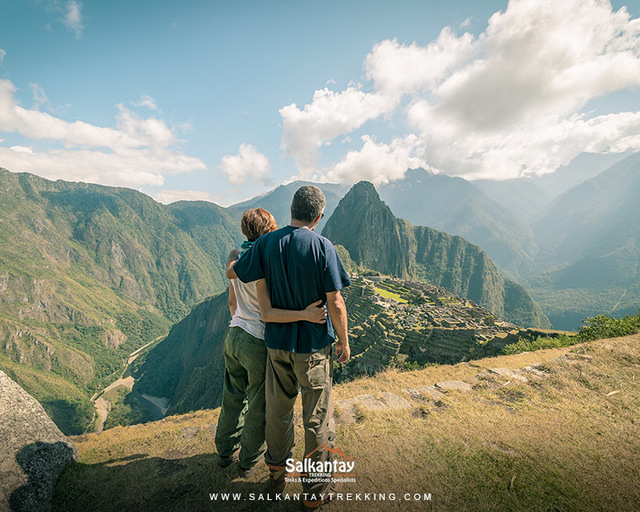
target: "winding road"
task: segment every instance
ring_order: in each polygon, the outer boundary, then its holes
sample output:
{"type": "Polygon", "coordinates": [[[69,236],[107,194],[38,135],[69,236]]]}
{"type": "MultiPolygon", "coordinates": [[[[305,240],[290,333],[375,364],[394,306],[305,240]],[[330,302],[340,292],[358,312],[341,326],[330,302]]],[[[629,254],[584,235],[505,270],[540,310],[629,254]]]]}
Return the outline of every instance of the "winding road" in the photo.
{"type": "MultiPolygon", "coordinates": [[[[128,356],[127,365],[123,371],[120,378],[115,381],[101,391],[94,394],[92,398],[96,411],[94,432],[102,432],[109,413],[111,409],[111,403],[103,397],[109,391],[121,387],[125,388],[130,392],[132,392],[135,380],[133,376],[122,377],[126,372],[129,366],[144,350],[164,337],[165,336],[161,336],[137,349],[128,356]]],[[[136,393],[136,396],[142,400],[148,407],[157,419],[161,419],[166,413],[168,406],[168,399],[161,397],[156,397],[136,393]]]]}

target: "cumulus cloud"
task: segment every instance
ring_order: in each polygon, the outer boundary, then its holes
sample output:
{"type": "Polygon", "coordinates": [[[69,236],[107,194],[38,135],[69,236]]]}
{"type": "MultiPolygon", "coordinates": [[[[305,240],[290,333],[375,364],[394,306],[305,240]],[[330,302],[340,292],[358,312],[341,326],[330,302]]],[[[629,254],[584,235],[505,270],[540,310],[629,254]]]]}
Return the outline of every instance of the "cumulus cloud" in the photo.
{"type": "Polygon", "coordinates": [[[366,122],[394,109],[397,104],[396,99],[379,93],[366,93],[352,85],[338,94],[326,88],[315,92],[312,103],[299,109],[295,103],[284,107],[280,110],[283,121],[282,147],[287,157],[292,157],[303,175],[308,175],[316,170],[316,164],[319,157],[319,150],[322,145],[327,144],[339,135],[352,132],[366,122]]]}
{"type": "Polygon", "coordinates": [[[432,91],[432,98],[420,98],[408,109],[407,120],[425,138],[427,155],[431,164],[447,172],[475,177],[511,177],[524,174],[540,174],[553,171],[558,165],[565,164],[580,152],[600,147],[602,151],[615,151],[636,139],[627,134],[619,144],[613,139],[627,131],[638,132],[634,114],[622,113],[590,118],[581,110],[594,98],[640,84],[640,19],[632,20],[624,8],[614,13],[607,2],[570,0],[559,4],[545,0],[521,0],[511,2],[507,10],[493,15],[485,32],[475,42],[479,56],[458,67],[432,91]]]}
{"type": "Polygon", "coordinates": [[[200,159],[181,154],[175,147],[176,137],[164,121],[156,118],[141,118],[121,105],[117,105],[116,128],[100,127],[81,121],[69,122],[44,112],[26,109],[18,105],[14,96],[15,86],[8,80],[0,80],[0,131],[19,134],[32,141],[45,144],[49,149],[34,149],[29,146],[0,147],[0,160],[3,166],[13,171],[32,172],[48,178],[84,181],[119,186],[161,185],[164,181],[163,174],[174,174],[187,173],[207,168],[200,159]],[[49,147],[53,143],[62,144],[63,148],[49,147]]]}
{"type": "Polygon", "coordinates": [[[367,78],[373,80],[375,88],[385,94],[395,96],[429,90],[441,81],[449,70],[461,62],[465,61],[476,49],[472,35],[467,33],[458,38],[449,27],[445,27],[441,32],[437,40],[423,48],[415,43],[408,45],[399,44],[397,40],[387,40],[376,44],[366,59],[365,64],[367,78]]]}
{"type": "MultiPolygon", "coordinates": [[[[303,176],[317,164],[322,146],[365,126],[367,122],[382,116],[401,115],[414,136],[397,138],[389,145],[378,143],[371,137],[365,138],[362,149],[350,152],[337,164],[315,171],[316,175],[352,182],[366,175],[378,181],[401,175],[396,170],[402,161],[417,158],[442,172],[470,177],[503,178],[550,172],[583,151],[609,151],[640,150],[640,112],[612,112],[600,115],[589,110],[590,101],[600,97],[640,85],[640,19],[633,19],[624,7],[615,12],[607,0],[511,0],[506,9],[491,16],[484,32],[477,36],[466,33],[459,35],[446,26],[435,40],[425,45],[403,44],[394,39],[376,43],[364,62],[365,76],[372,88],[369,93],[354,85],[341,92],[317,91],[312,102],[301,109],[291,105],[282,109],[283,127],[282,145],[287,156],[293,157],[303,176]],[[387,162],[388,172],[383,172],[374,155],[387,162]],[[406,147],[410,139],[412,148],[407,157],[406,147]],[[391,162],[384,159],[390,155],[399,156],[391,162]]],[[[470,22],[466,19],[457,29],[464,28],[470,22]]]]}
{"type": "Polygon", "coordinates": [[[64,5],[63,23],[67,28],[75,34],[76,38],[80,39],[82,36],[82,32],[84,28],[82,13],[82,4],[74,0],[70,0],[64,5]]]}
{"type": "Polygon", "coordinates": [[[419,141],[415,135],[410,135],[405,138],[396,138],[389,145],[382,143],[378,144],[370,136],[362,136],[363,146],[360,151],[350,151],[343,160],[336,164],[326,175],[327,181],[344,183],[350,185],[362,180],[370,181],[376,186],[402,178],[407,168],[425,167],[427,163],[416,155],[415,151],[419,141]]]}
{"type": "Polygon", "coordinates": [[[229,155],[223,157],[219,167],[226,176],[228,180],[231,184],[241,186],[246,184],[249,178],[257,180],[266,178],[270,171],[270,164],[268,158],[257,150],[254,146],[247,144],[241,144],[237,155],[233,156],[229,155]]]}

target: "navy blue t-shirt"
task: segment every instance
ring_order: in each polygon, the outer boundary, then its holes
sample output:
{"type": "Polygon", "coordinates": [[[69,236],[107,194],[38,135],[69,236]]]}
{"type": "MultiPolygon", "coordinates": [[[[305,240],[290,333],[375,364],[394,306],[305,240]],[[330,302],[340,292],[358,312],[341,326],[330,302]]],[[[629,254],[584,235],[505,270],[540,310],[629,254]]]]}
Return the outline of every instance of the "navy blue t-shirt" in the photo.
{"type": "MultiPolygon", "coordinates": [[[[301,310],[317,300],[325,302],[327,292],[338,291],[352,283],[331,241],[309,229],[287,226],[259,237],[250,250],[243,254],[233,267],[239,279],[245,283],[265,278],[273,308],[292,310],[301,310]]],[[[334,331],[329,316],[325,325],[302,321],[287,323],[266,323],[265,341],[267,348],[287,350],[300,353],[311,353],[319,350],[334,342],[334,331]]]]}

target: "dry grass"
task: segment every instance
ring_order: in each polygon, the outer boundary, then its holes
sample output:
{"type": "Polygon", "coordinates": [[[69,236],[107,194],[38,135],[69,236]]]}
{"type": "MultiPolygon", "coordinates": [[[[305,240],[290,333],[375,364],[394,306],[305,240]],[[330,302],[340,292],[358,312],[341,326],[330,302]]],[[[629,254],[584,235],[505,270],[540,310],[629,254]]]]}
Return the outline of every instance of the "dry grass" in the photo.
{"type": "MultiPolygon", "coordinates": [[[[461,379],[474,384],[473,393],[449,393],[443,402],[427,401],[409,410],[366,411],[356,424],[338,427],[337,446],[356,461],[357,483],[345,486],[345,492],[360,493],[362,501],[335,502],[326,510],[547,511],[610,511],[640,510],[640,447],[638,417],[640,410],[640,335],[587,343],[577,346],[495,358],[404,373],[392,371],[335,387],[336,399],[386,391],[402,394],[402,388],[429,385],[441,380],[461,379]],[[484,369],[499,366],[517,368],[542,361],[550,377],[525,383],[507,383],[507,379],[478,380],[474,377],[484,369]],[[404,493],[431,493],[432,501],[404,501],[404,493]],[[386,494],[387,501],[364,501],[364,494],[386,494]],[[559,356],[570,352],[591,357],[553,361],[559,356]]],[[[57,488],[54,511],[198,510],[254,510],[266,507],[265,501],[209,501],[210,492],[263,493],[267,474],[265,467],[251,479],[241,479],[234,466],[225,471],[217,467],[212,428],[217,418],[217,411],[200,411],[151,423],[74,437],[82,460],[66,470],[57,488]]],[[[302,457],[302,432],[298,413],[296,421],[296,457],[302,457]]],[[[300,510],[298,501],[270,505],[283,511],[300,510]]],[[[300,487],[291,484],[289,492],[299,492],[300,487]]]]}

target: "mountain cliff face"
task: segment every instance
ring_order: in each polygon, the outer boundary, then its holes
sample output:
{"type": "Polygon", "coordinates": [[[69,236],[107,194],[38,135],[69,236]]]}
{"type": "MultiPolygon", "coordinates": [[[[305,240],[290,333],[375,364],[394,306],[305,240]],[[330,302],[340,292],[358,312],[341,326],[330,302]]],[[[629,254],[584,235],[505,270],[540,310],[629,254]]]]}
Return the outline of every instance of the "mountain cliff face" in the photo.
{"type": "Polygon", "coordinates": [[[237,213],[209,203],[181,203],[165,206],[134,190],[60,181],[52,182],[27,173],[17,174],[0,169],[0,366],[40,401],[59,426],[67,433],[83,431],[93,412],[89,397],[123,368],[123,362],[130,352],[166,332],[171,324],[184,316],[195,303],[227,286],[222,266],[227,254],[241,239],[237,213]]]}
{"type": "Polygon", "coordinates": [[[406,221],[395,218],[386,204],[381,201],[373,185],[367,182],[360,182],[342,199],[323,231],[323,235],[346,248],[355,262],[369,268],[400,277],[410,277],[443,287],[455,294],[474,301],[500,317],[517,324],[529,327],[549,327],[549,322],[525,289],[503,277],[483,250],[460,237],[451,235],[426,227],[414,227],[406,221]]]}

